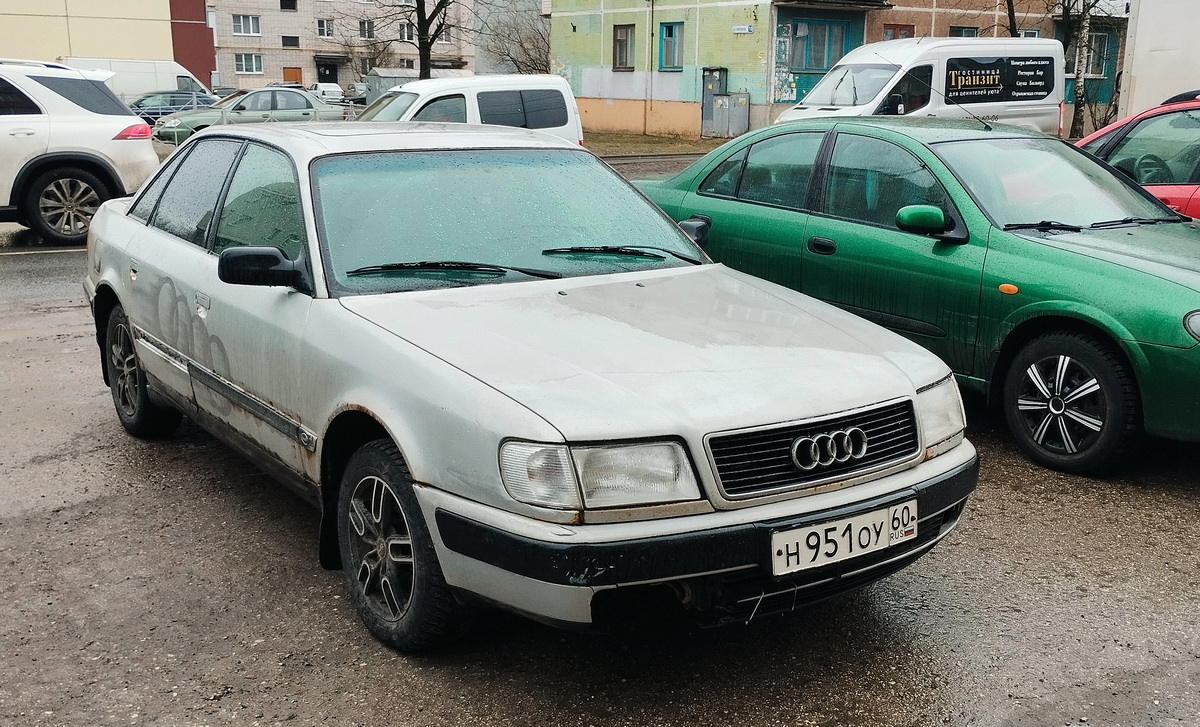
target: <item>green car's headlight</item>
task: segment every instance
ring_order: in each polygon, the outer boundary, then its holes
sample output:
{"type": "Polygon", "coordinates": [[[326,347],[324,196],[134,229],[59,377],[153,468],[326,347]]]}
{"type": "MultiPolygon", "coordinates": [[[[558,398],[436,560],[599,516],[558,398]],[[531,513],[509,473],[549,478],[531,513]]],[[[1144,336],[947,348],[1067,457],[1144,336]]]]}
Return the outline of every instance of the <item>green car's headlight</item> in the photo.
{"type": "Polygon", "coordinates": [[[673,442],[657,442],[622,445],[569,447],[560,445],[510,441],[501,446],[500,469],[505,488],[514,499],[528,504],[563,509],[628,507],[695,500],[701,496],[695,474],[682,446],[673,442]]]}
{"type": "Polygon", "coordinates": [[[1200,342],[1200,309],[1187,314],[1183,320],[1184,326],[1188,333],[1200,342]]]}
{"type": "Polygon", "coordinates": [[[181,125],[181,120],[177,118],[175,119],[170,119],[164,122],[163,125],[165,127],[175,127],[181,125]]]}
{"type": "Polygon", "coordinates": [[[955,447],[964,439],[965,415],[960,393],[952,375],[932,385],[919,390],[916,397],[916,404],[927,458],[934,457],[955,447]]]}

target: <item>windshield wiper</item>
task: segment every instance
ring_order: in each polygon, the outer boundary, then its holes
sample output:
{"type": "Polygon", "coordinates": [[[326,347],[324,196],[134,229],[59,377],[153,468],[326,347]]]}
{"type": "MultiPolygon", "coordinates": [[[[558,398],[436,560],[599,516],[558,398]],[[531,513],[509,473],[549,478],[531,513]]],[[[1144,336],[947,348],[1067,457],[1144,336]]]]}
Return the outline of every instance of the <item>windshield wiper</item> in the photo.
{"type": "Polygon", "coordinates": [[[1099,229],[1134,224],[1155,224],[1163,222],[1182,222],[1185,218],[1181,216],[1172,216],[1174,217],[1152,218],[1130,217],[1115,220],[1103,221],[1094,223],[1088,226],[1094,229],[1099,229]]]}
{"type": "Polygon", "coordinates": [[[1007,224],[1002,227],[1004,231],[1027,229],[1068,231],[1077,232],[1082,230],[1081,226],[1075,225],[1049,220],[1045,220],[1035,223],[1019,223],[1007,224]]]}
{"type": "Polygon", "coordinates": [[[451,260],[449,261],[434,261],[402,262],[365,266],[347,272],[346,275],[360,275],[403,270],[458,270],[487,272],[501,274],[509,272],[516,272],[535,277],[551,279],[562,278],[561,274],[557,272],[529,268],[451,260]]]}
{"type": "Polygon", "coordinates": [[[581,246],[545,249],[541,254],[584,253],[592,253],[635,256],[658,259],[665,259],[664,256],[649,251],[657,251],[665,253],[692,264],[701,264],[701,260],[661,247],[637,245],[624,245],[620,246],[581,246]]]}

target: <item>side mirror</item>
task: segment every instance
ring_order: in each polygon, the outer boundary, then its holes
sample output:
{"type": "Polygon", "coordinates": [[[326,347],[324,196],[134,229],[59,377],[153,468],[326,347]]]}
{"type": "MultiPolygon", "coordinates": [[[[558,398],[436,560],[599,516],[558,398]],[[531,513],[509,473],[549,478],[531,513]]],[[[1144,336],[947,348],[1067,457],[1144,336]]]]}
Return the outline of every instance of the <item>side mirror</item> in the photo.
{"type": "Polygon", "coordinates": [[[888,115],[903,115],[905,112],[904,98],[902,94],[895,93],[890,95],[889,95],[887,103],[888,115]]]}
{"type": "Polygon", "coordinates": [[[703,249],[707,245],[709,233],[711,226],[711,219],[702,215],[694,215],[690,218],[682,221],[678,223],[680,228],[697,246],[703,249]]]}
{"type": "Polygon", "coordinates": [[[222,251],[218,260],[218,277],[223,282],[236,285],[269,286],[286,286],[300,289],[304,288],[304,279],[303,270],[294,262],[286,258],[279,249],[272,247],[232,247],[222,251]]]}
{"type": "Polygon", "coordinates": [[[943,210],[935,205],[909,205],[899,209],[896,216],[896,225],[901,231],[934,236],[942,241],[954,244],[964,244],[969,241],[969,236],[965,230],[957,231],[953,220],[947,218],[943,210]]]}

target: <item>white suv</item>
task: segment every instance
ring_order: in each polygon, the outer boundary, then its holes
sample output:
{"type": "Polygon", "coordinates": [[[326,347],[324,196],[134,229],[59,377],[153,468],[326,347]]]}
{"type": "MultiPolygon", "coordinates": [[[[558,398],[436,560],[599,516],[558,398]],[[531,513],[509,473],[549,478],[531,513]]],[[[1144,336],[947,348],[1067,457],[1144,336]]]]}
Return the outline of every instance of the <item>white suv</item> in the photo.
{"type": "Polygon", "coordinates": [[[0,139],[4,139],[0,161],[0,221],[14,221],[29,227],[50,242],[70,244],[84,242],[93,214],[103,201],[133,193],[160,163],[151,143],[151,128],[133,113],[102,82],[111,72],[77,70],[63,65],[33,61],[0,59],[0,139]]]}

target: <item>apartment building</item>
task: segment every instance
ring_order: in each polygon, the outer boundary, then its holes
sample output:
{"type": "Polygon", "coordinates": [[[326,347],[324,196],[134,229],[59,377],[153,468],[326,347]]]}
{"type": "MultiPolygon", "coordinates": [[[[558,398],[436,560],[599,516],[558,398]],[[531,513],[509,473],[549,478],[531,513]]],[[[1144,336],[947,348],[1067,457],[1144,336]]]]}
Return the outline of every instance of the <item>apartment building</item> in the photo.
{"type": "MultiPolygon", "coordinates": [[[[694,136],[701,132],[703,111],[714,90],[747,95],[751,129],[766,125],[802,97],[848,50],[866,43],[906,37],[991,36],[1010,35],[1007,5],[999,0],[550,0],[552,68],[572,82],[586,129],[694,136]]],[[[1090,100],[1110,96],[1119,61],[1123,8],[1094,21],[1086,70],[1090,100]]],[[[1062,38],[1065,30],[1058,4],[1044,0],[1016,0],[1014,8],[1019,35],[1062,38]]],[[[1074,55],[1069,48],[1068,72],[1073,73],[1074,55]]],[[[1073,98],[1069,82],[1068,101],[1073,98]]]]}
{"type": "MultiPolygon", "coordinates": [[[[209,20],[215,31],[218,81],[213,84],[241,88],[260,87],[274,81],[289,81],[307,85],[317,82],[345,85],[360,81],[375,67],[417,68],[419,63],[415,27],[405,18],[406,8],[397,2],[381,8],[376,2],[355,0],[209,0],[209,20]]],[[[457,0],[447,9],[448,31],[434,41],[431,62],[434,67],[473,69],[474,45],[469,32],[469,1],[457,0]]]]}

